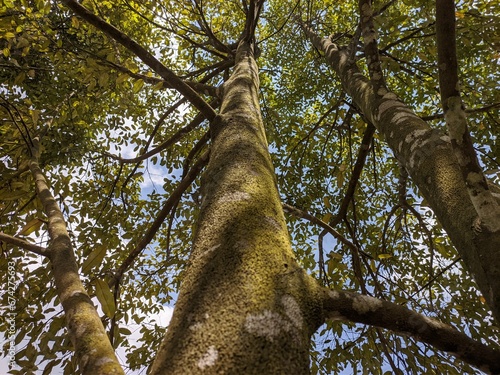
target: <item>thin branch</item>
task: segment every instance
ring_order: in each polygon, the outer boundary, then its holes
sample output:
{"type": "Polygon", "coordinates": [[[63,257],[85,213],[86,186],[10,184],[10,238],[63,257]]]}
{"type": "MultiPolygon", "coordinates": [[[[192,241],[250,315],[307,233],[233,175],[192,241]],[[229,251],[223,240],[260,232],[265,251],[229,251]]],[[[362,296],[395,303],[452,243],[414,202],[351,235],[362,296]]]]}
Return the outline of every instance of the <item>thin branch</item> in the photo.
{"type": "Polygon", "coordinates": [[[117,289],[125,271],[130,267],[137,257],[141,254],[144,249],[152,240],[161,226],[177,200],[196,178],[203,167],[207,164],[209,157],[209,150],[203,155],[201,156],[178,185],[164,204],[161,210],[150,227],[141,239],[132,250],[117,270],[113,278],[110,282],[110,286],[115,286],[115,290],[117,289]]]}
{"type": "Polygon", "coordinates": [[[205,17],[203,9],[202,2],[195,0],[194,1],[195,6],[198,11],[201,21],[199,24],[201,28],[206,34],[210,42],[210,44],[220,52],[224,53],[228,53],[234,56],[234,52],[227,46],[218,39],[212,31],[210,26],[205,17]]]}
{"type": "Polygon", "coordinates": [[[375,128],[372,124],[368,123],[361,143],[356,161],[349,181],[347,190],[342,201],[340,208],[337,214],[330,222],[330,226],[335,226],[345,217],[348,208],[356,189],[360,177],[366,161],[367,156],[370,150],[370,146],[375,132],[375,128]]]}
{"type": "Polygon", "coordinates": [[[43,256],[48,256],[48,252],[46,248],[39,246],[17,237],[11,236],[0,231],[0,242],[4,242],[24,249],[43,256]]]}
{"type": "MultiPolygon", "coordinates": [[[[433,23],[426,24],[423,26],[415,29],[409,34],[387,45],[382,49],[381,48],[380,53],[384,53],[390,49],[391,48],[407,40],[414,38],[416,38],[415,35],[427,28],[430,27],[434,26],[435,22],[431,22],[433,23]]],[[[424,36],[428,36],[430,35],[426,35],[424,36]]]]}
{"type": "Polygon", "coordinates": [[[457,264],[462,258],[458,257],[451,263],[436,274],[426,283],[422,286],[408,298],[412,298],[423,290],[430,286],[432,283],[446,272],[457,264]]]}
{"type": "MultiPolygon", "coordinates": [[[[168,139],[153,149],[141,155],[134,158],[122,158],[118,156],[106,153],[106,155],[118,161],[122,164],[129,163],[136,163],[144,160],[166,149],[175,143],[184,136],[200,125],[205,118],[202,114],[198,114],[189,124],[179,130],[168,139]]],[[[213,101],[212,104],[214,106],[218,106],[218,102],[213,101]]]]}
{"type": "MultiPolygon", "coordinates": [[[[484,112],[488,112],[488,110],[495,108],[500,107],[500,103],[492,103],[494,104],[487,105],[483,107],[475,108],[469,108],[465,109],[465,113],[468,114],[484,112]]],[[[444,113],[439,113],[435,114],[421,117],[422,120],[427,121],[444,118],[444,113]]]]}
{"type": "MultiPolygon", "coordinates": [[[[329,232],[332,236],[351,249],[357,252],[359,251],[356,245],[347,239],[327,223],[306,212],[285,203],[282,203],[283,209],[288,212],[298,217],[303,218],[323,228],[329,232]]],[[[364,253],[363,254],[370,257],[368,254],[364,253]]]]}

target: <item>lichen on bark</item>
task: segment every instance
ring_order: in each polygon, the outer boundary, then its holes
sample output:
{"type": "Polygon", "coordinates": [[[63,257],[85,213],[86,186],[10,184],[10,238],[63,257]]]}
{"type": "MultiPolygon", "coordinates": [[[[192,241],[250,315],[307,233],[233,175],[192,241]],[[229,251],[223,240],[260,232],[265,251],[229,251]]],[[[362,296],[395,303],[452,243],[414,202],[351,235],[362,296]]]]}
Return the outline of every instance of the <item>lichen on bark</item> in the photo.
{"type": "Polygon", "coordinates": [[[316,284],[302,280],[311,278],[302,272],[295,262],[276,184],[274,169],[270,158],[258,100],[259,87],[258,72],[251,44],[243,41],[238,47],[234,72],[224,86],[221,110],[213,130],[210,160],[202,180],[203,201],[192,251],[172,320],[152,370],[152,374],[199,373],[201,362],[204,373],[243,373],[248,374],[271,373],[309,373],[309,341],[321,318],[314,291],[316,284]]]}

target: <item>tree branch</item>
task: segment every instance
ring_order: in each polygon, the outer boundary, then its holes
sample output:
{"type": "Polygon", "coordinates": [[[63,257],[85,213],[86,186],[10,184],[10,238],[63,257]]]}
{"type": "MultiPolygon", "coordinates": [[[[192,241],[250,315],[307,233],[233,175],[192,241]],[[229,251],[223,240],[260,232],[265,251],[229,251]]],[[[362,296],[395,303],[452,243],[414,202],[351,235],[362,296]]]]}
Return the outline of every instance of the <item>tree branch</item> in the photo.
{"type": "MultiPolygon", "coordinates": [[[[455,7],[454,0],[436,0],[436,31],[438,52],[439,82],[442,104],[454,154],[460,167],[469,195],[481,222],[477,223],[492,232],[500,231],[500,208],[490,191],[476,154],[468,128],[466,116],[460,94],[457,57],[456,52],[455,19],[455,7]]],[[[480,226],[474,225],[480,230],[480,226]]]]}
{"type": "MultiPolygon", "coordinates": [[[[465,109],[465,114],[473,113],[486,112],[490,109],[497,108],[495,107],[500,107],[500,103],[497,102],[483,107],[473,108],[469,108],[465,109]]],[[[435,114],[421,117],[422,120],[427,121],[443,118],[444,118],[444,113],[437,113],[435,114]]]]}
{"type": "Polygon", "coordinates": [[[370,78],[377,94],[383,96],[387,91],[384,76],[381,66],[380,58],[378,49],[377,34],[373,20],[372,0],[359,0],[359,8],[361,21],[360,24],[363,38],[365,54],[370,78]]]}
{"type": "Polygon", "coordinates": [[[352,173],[351,177],[349,181],[347,190],[343,199],[339,210],[336,216],[329,223],[332,227],[337,225],[345,216],[352,198],[353,198],[357,185],[358,181],[360,177],[366,161],[367,156],[369,152],[372,139],[375,132],[375,127],[370,123],[368,123],[362,140],[358,154],[352,173]]]}
{"type": "MultiPolygon", "coordinates": [[[[172,145],[184,136],[200,125],[205,118],[202,114],[198,114],[189,124],[179,130],[168,139],[150,151],[146,152],[139,156],[132,158],[122,158],[118,156],[111,154],[107,153],[105,154],[115,160],[118,160],[121,164],[130,163],[136,163],[144,160],[166,149],[172,145]]],[[[219,101],[213,101],[211,105],[216,107],[219,105],[219,101]]]]}
{"type": "Polygon", "coordinates": [[[173,192],[164,204],[163,207],[148,230],[116,271],[114,277],[110,282],[110,286],[115,286],[115,291],[118,286],[125,272],[142,252],[146,246],[150,243],[163,223],[168,214],[179,198],[187,188],[196,178],[203,167],[207,164],[209,157],[209,151],[201,156],[181,181],[173,192]]]}
{"type": "Polygon", "coordinates": [[[4,242],[24,249],[43,256],[48,256],[48,252],[46,248],[36,245],[22,239],[0,232],[0,242],[4,242]]]}
{"type": "Polygon", "coordinates": [[[447,352],[487,373],[496,374],[500,373],[500,350],[492,348],[474,340],[450,326],[435,319],[421,315],[403,306],[369,296],[354,293],[323,288],[323,312],[326,319],[339,320],[345,320],[357,323],[361,323],[387,329],[413,337],[420,341],[431,345],[440,350],[447,352]]]}
{"type": "Polygon", "coordinates": [[[216,113],[210,105],[203,100],[192,88],[178,77],[175,73],[165,66],[149,52],[135,41],[125,34],[90,11],[75,0],[61,0],[64,4],[79,16],[135,54],[140,59],[167,82],[171,87],[175,89],[194,105],[210,121],[216,117],[216,113]]]}
{"type": "Polygon", "coordinates": [[[86,375],[103,374],[125,374],[119,363],[95,308],[80,279],[78,267],[72,245],[63,215],[49,188],[38,161],[40,153],[40,142],[39,137],[34,137],[29,165],[36,187],[37,194],[43,206],[44,211],[48,218],[48,231],[51,243],[46,251],[52,265],[52,270],[59,298],[65,312],[68,332],[73,345],[76,357],[82,374],[86,375]],[[89,357],[88,353],[95,353],[89,357]]]}

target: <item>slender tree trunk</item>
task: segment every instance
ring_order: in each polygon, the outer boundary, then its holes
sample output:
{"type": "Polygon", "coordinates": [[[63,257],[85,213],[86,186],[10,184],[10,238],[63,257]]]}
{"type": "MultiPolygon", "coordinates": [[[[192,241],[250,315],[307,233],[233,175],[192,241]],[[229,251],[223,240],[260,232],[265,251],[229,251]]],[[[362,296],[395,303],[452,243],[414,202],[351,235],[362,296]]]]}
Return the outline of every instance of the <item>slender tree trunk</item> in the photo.
{"type": "Polygon", "coordinates": [[[474,277],[496,319],[500,323],[500,231],[492,232],[485,228],[478,231],[473,228],[478,216],[469,196],[463,177],[452,150],[449,137],[437,130],[432,129],[409,108],[393,93],[384,88],[375,89],[369,79],[362,75],[346,49],[340,48],[328,39],[322,39],[305,26],[304,29],[317,49],[324,52],[326,58],[338,75],[344,88],[371,123],[375,126],[406,169],[428,202],[452,241],[467,267],[474,277]]]}
{"type": "Polygon", "coordinates": [[[234,74],[225,85],[221,112],[212,125],[212,146],[209,164],[202,178],[203,200],[192,252],[171,323],[153,366],[152,374],[271,374],[309,374],[309,347],[311,335],[321,322],[320,294],[315,282],[295,263],[283,214],[260,112],[258,98],[258,71],[251,44],[242,41],[238,47],[234,74]]]}
{"type": "Polygon", "coordinates": [[[117,375],[124,374],[98,314],[80,279],[79,272],[71,241],[62,212],[49,189],[45,176],[40,168],[38,159],[40,146],[38,137],[36,137],[31,151],[33,155],[29,164],[35,182],[37,194],[43,206],[44,211],[48,218],[48,231],[50,239],[49,247],[43,252],[50,260],[55,283],[58,295],[65,314],[68,332],[78,364],[80,373],[84,375],[117,375]]]}

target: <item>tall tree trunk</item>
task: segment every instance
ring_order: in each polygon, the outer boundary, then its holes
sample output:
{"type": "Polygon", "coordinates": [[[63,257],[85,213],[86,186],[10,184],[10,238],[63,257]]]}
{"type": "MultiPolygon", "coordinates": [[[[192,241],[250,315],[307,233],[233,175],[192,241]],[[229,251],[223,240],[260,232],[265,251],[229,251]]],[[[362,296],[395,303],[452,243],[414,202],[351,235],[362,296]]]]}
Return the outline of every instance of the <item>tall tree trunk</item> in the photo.
{"type": "Polygon", "coordinates": [[[35,183],[38,197],[48,218],[48,231],[50,240],[49,247],[43,252],[50,260],[53,275],[59,299],[64,311],[69,335],[78,364],[80,373],[84,375],[117,375],[124,374],[98,314],[80,279],[78,267],[70,238],[63,215],[49,188],[48,184],[39,164],[40,148],[39,137],[35,137],[30,151],[32,155],[29,164],[35,183]]]}
{"type": "Polygon", "coordinates": [[[254,374],[271,373],[304,374],[309,372],[309,346],[311,335],[321,322],[320,294],[315,282],[295,263],[281,205],[260,112],[258,98],[259,80],[252,45],[242,41],[238,46],[234,73],[225,85],[221,112],[212,125],[213,142],[209,164],[202,178],[203,200],[192,252],[171,323],[153,366],[152,374],[190,374],[209,373],[254,374]]]}
{"type": "Polygon", "coordinates": [[[367,118],[384,138],[396,156],[402,163],[428,202],[452,241],[467,267],[474,277],[497,321],[500,322],[500,231],[492,232],[485,228],[480,231],[474,230],[474,225],[477,221],[478,215],[471,201],[462,175],[453,153],[449,137],[437,130],[432,129],[409,108],[393,93],[384,88],[375,89],[369,79],[362,75],[346,49],[340,48],[328,39],[322,39],[304,25],[304,29],[317,49],[324,52],[326,58],[338,75],[344,88],[367,118]]]}

